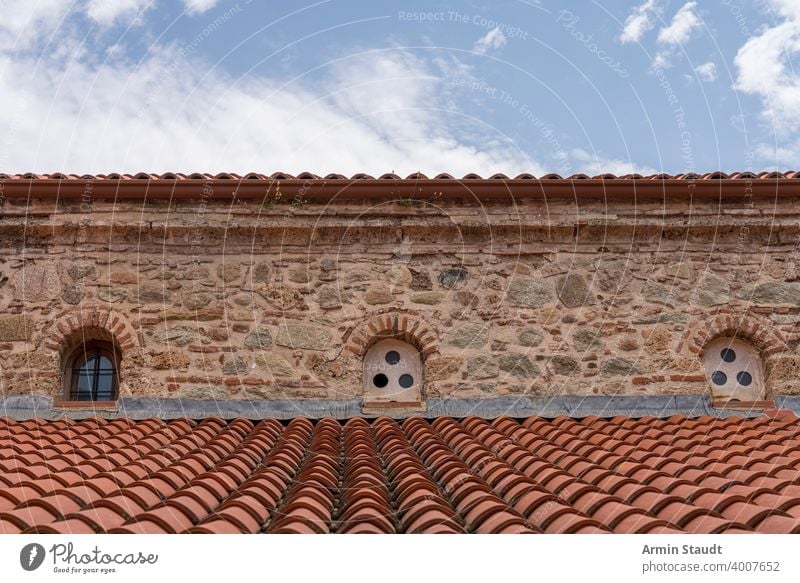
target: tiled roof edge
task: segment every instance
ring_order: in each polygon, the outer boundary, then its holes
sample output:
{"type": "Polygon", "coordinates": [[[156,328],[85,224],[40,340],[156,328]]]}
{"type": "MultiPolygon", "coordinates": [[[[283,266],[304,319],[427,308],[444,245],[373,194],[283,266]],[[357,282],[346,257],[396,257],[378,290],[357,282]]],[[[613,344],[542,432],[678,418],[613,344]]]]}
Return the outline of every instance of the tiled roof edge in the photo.
{"type": "Polygon", "coordinates": [[[359,173],[348,176],[335,173],[320,175],[309,172],[304,172],[294,175],[284,172],[277,172],[266,174],[252,172],[247,174],[227,173],[184,173],[168,172],[159,174],[143,172],[135,173],[86,174],[48,173],[20,173],[16,174],[0,173],[0,181],[23,181],[42,180],[65,181],[112,181],[165,180],[183,181],[188,180],[257,180],[264,181],[287,180],[303,181],[310,180],[338,180],[349,181],[372,180],[400,180],[411,181],[434,180],[547,180],[656,180],[745,180],[800,179],[800,171],[791,170],[782,172],[774,171],[762,171],[757,173],[744,171],[728,173],[716,171],[701,174],[695,173],[681,173],[675,174],[661,173],[648,175],[632,174],[619,175],[608,173],[590,176],[580,173],[564,176],[554,173],[537,176],[527,173],[510,176],[500,173],[485,177],[475,173],[470,173],[459,178],[447,173],[440,173],[430,177],[421,173],[413,173],[405,177],[392,173],[375,176],[365,173],[359,173]]]}
{"type": "MultiPolygon", "coordinates": [[[[240,417],[255,419],[269,418],[288,419],[296,417],[349,419],[355,417],[375,417],[363,414],[360,399],[342,400],[326,399],[250,401],[244,400],[222,401],[125,397],[120,399],[117,410],[78,411],[54,409],[50,397],[9,396],[0,401],[0,415],[18,419],[42,418],[46,419],[95,417],[144,419],[153,417],[166,419],[219,417],[228,419],[240,417]]],[[[458,417],[474,416],[492,418],[503,416],[522,417],[538,416],[547,418],[596,416],[603,417],[622,416],[636,418],[650,416],[667,418],[673,415],[727,417],[731,416],[748,417],[762,415],[761,410],[745,411],[712,408],[706,395],[650,396],[578,396],[565,395],[553,397],[514,397],[443,399],[428,399],[425,413],[400,413],[397,418],[419,415],[430,418],[443,416],[458,417]]],[[[775,398],[776,407],[800,413],[800,397],[785,397],[775,398]]]]}

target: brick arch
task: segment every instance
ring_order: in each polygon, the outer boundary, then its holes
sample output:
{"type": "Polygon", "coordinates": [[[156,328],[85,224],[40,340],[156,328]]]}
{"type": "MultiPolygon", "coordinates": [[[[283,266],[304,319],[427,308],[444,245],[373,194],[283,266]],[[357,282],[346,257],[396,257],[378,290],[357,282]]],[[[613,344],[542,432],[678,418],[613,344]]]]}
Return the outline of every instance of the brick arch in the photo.
{"type": "Polygon", "coordinates": [[[787,350],[786,340],[778,329],[770,320],[753,313],[736,314],[732,313],[721,313],[716,315],[710,315],[697,319],[691,323],[685,338],[690,351],[702,357],[706,346],[712,341],[720,337],[731,336],[751,342],[760,352],[763,357],[787,350]]]}
{"type": "Polygon", "coordinates": [[[117,312],[98,307],[72,311],[60,316],[51,326],[44,339],[44,346],[49,349],[57,351],[63,357],[65,351],[69,350],[69,340],[85,330],[94,330],[114,341],[123,352],[135,348],[142,347],[143,343],[142,336],[133,327],[129,320],[123,315],[117,312]]]}
{"type": "Polygon", "coordinates": [[[345,340],[345,350],[362,358],[371,346],[377,342],[389,338],[394,338],[408,342],[419,349],[423,359],[439,351],[438,334],[426,321],[415,315],[403,312],[390,312],[376,315],[364,320],[354,328],[345,340]]]}

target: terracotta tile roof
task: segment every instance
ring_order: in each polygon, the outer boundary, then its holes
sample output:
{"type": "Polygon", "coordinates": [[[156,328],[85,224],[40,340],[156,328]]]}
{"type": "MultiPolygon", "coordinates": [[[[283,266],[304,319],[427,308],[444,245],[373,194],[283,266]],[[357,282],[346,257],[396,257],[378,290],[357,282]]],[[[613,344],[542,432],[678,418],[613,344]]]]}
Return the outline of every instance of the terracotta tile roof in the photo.
{"type": "Polygon", "coordinates": [[[533,180],[745,180],[800,179],[800,171],[772,172],[734,172],[729,174],[721,171],[715,171],[702,174],[694,173],[669,174],[663,173],[648,175],[633,174],[619,175],[609,173],[592,176],[584,174],[574,174],[567,176],[551,173],[537,177],[526,172],[513,177],[498,173],[485,178],[472,172],[459,178],[446,173],[441,173],[430,177],[418,172],[404,177],[391,173],[375,176],[364,173],[358,173],[349,177],[341,174],[317,175],[307,171],[296,175],[283,172],[276,172],[271,174],[251,173],[244,174],[228,173],[179,173],[169,172],[160,174],[141,172],[133,174],[123,173],[93,174],[76,174],[54,173],[44,174],[30,173],[10,174],[0,173],[0,181],[24,181],[39,180],[72,181],[101,180],[119,181],[138,180],[260,180],[264,181],[283,180],[345,180],[349,181],[366,180],[533,180]]]}
{"type": "Polygon", "coordinates": [[[459,533],[608,533],[737,532],[800,533],[800,424],[795,416],[780,415],[770,418],[600,418],[454,419],[450,417],[335,421],[296,418],[285,424],[273,419],[254,422],[245,419],[161,420],[0,420],[0,532],[13,533],[257,533],[459,533]]]}

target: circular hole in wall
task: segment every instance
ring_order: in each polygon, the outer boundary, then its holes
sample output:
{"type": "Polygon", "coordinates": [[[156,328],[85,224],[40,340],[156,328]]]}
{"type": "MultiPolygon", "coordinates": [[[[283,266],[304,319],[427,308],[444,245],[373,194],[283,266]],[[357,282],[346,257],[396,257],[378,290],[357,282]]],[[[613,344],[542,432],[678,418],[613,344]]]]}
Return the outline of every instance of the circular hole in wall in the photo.
{"type": "Polygon", "coordinates": [[[400,354],[396,351],[393,350],[388,352],[385,356],[385,360],[388,364],[393,365],[397,364],[400,360],[400,354]]]}
{"type": "Polygon", "coordinates": [[[378,373],[373,378],[373,384],[379,388],[383,388],[387,386],[388,382],[388,377],[382,373],[378,373]]]}
{"type": "Polygon", "coordinates": [[[720,371],[714,371],[711,376],[712,382],[717,385],[724,385],[727,381],[727,376],[724,372],[720,371]]]}
{"type": "Polygon", "coordinates": [[[721,351],[720,355],[722,360],[729,363],[735,361],[736,357],[736,354],[734,350],[727,348],[721,351]]]}
{"type": "Polygon", "coordinates": [[[414,384],[414,380],[411,374],[402,374],[399,379],[399,383],[402,388],[410,388],[414,384]]]}
{"type": "Polygon", "coordinates": [[[742,371],[737,374],[737,379],[738,383],[744,386],[749,386],[752,382],[752,375],[746,371],[742,371]]]}

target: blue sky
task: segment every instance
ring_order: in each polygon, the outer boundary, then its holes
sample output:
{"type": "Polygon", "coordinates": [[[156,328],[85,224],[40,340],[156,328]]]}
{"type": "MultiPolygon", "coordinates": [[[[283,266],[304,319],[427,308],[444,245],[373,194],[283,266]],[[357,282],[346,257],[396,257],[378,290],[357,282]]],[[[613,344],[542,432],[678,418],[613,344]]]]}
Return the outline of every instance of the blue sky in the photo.
{"type": "Polygon", "coordinates": [[[377,2],[330,0],[309,3],[207,0],[13,0],[6,2],[0,37],[0,122],[3,132],[0,165],[6,172],[218,171],[382,173],[516,173],[690,172],[800,168],[800,77],[792,62],[800,52],[800,19],[794,0],[560,2],[519,0],[492,2],[377,2]]]}

